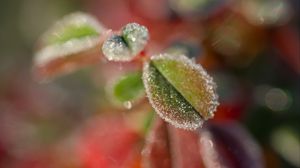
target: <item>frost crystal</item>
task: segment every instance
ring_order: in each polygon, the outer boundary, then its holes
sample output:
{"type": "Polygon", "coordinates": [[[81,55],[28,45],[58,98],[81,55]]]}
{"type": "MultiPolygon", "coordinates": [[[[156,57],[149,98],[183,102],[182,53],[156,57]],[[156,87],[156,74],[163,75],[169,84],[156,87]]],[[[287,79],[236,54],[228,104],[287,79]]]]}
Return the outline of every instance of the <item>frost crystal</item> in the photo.
{"type": "Polygon", "coordinates": [[[147,95],[153,107],[156,111],[163,119],[177,127],[191,130],[200,127],[204,121],[212,117],[219,103],[217,102],[218,97],[215,90],[216,86],[212,79],[200,65],[197,65],[185,56],[173,56],[166,54],[156,56],[152,57],[150,62],[145,64],[144,68],[143,79],[147,95]]]}
{"type": "Polygon", "coordinates": [[[130,61],[132,58],[132,56],[128,47],[121,36],[114,35],[109,38],[109,39],[105,41],[102,47],[102,51],[105,56],[106,56],[108,60],[113,61],[130,61]]]}
{"type": "Polygon", "coordinates": [[[124,39],[129,47],[131,51],[132,55],[135,55],[142,51],[147,43],[147,42],[149,38],[149,34],[147,28],[143,26],[136,23],[130,23],[128,24],[122,28],[122,35],[124,39]]]}

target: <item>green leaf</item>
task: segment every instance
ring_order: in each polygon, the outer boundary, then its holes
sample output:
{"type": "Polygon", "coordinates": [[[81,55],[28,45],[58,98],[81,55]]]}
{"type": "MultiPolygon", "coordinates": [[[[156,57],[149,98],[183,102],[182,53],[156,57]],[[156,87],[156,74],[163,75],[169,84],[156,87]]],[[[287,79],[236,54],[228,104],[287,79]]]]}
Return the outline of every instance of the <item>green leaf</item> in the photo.
{"type": "Polygon", "coordinates": [[[138,99],[144,95],[144,88],[142,80],[142,73],[140,72],[131,72],[133,73],[125,74],[127,75],[121,77],[115,84],[113,88],[113,93],[116,100],[123,103],[129,101],[133,101],[137,99],[138,99]]]}
{"type": "Polygon", "coordinates": [[[206,119],[212,117],[215,110],[214,106],[217,101],[217,97],[214,92],[215,85],[211,78],[202,67],[198,66],[190,61],[184,56],[173,57],[165,55],[161,57],[153,58],[152,61],[154,65],[158,70],[167,80],[198,112],[200,112],[202,117],[206,119]],[[214,109],[210,109],[212,105],[214,109]]]}
{"type": "Polygon", "coordinates": [[[38,48],[35,53],[34,62],[35,72],[40,80],[40,77],[42,80],[51,78],[56,76],[60,74],[67,73],[71,72],[85,65],[89,65],[94,63],[100,60],[99,52],[99,48],[102,42],[100,37],[105,36],[106,29],[98,22],[96,18],[87,14],[78,12],[67,15],[60,20],[55,23],[49,30],[44,33],[38,43],[38,48]]]}
{"type": "Polygon", "coordinates": [[[178,56],[174,57],[167,54],[164,54],[152,57],[149,63],[145,64],[144,68],[143,77],[147,95],[153,107],[156,111],[163,119],[177,127],[187,129],[195,129],[201,126],[204,120],[211,118],[218,105],[217,97],[215,89],[215,84],[200,65],[197,65],[186,57],[184,56],[178,56]]]}
{"type": "Polygon", "coordinates": [[[78,39],[86,37],[91,37],[95,36],[97,37],[101,34],[96,29],[89,25],[85,24],[81,25],[66,25],[63,29],[58,31],[54,34],[49,35],[49,37],[47,37],[47,42],[49,45],[56,44],[61,44],[73,39],[78,39]]]}

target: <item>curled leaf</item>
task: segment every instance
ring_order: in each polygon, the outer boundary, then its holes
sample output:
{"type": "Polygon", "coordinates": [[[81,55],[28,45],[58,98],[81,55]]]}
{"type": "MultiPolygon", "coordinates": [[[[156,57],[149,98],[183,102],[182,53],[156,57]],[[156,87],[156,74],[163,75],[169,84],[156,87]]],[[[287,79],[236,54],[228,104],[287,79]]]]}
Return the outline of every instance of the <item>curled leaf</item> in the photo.
{"type": "Polygon", "coordinates": [[[155,56],[151,58],[150,62],[146,63],[144,67],[143,79],[147,95],[153,107],[160,116],[166,121],[179,128],[190,129],[190,130],[195,129],[201,126],[204,120],[211,118],[218,105],[218,97],[215,90],[216,86],[212,79],[200,65],[197,65],[185,56],[173,56],[166,54],[160,54],[162,55],[155,56]]]}
{"type": "Polygon", "coordinates": [[[34,64],[36,72],[39,78],[49,78],[54,76],[60,73],[64,73],[69,72],[83,65],[94,62],[100,58],[97,55],[97,48],[100,46],[101,40],[100,36],[104,34],[105,28],[93,17],[85,13],[77,12],[64,17],[53,25],[42,37],[39,42],[37,51],[36,51],[34,59],[34,64]]]}
{"type": "Polygon", "coordinates": [[[113,61],[130,61],[134,59],[136,55],[140,53],[145,47],[149,38],[149,34],[147,28],[143,26],[136,23],[129,23],[122,28],[121,33],[120,35],[113,35],[107,39],[104,43],[102,47],[102,51],[108,60],[113,61]]]}

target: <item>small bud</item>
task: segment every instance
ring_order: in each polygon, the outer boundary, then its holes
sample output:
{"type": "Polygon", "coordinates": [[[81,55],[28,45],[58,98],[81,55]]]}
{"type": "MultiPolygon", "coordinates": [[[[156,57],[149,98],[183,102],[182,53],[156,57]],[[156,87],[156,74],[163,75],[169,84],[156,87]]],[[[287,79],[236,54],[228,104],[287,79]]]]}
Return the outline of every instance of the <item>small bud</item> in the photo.
{"type": "Polygon", "coordinates": [[[121,36],[113,35],[107,39],[104,43],[102,47],[102,51],[105,56],[106,56],[108,60],[113,61],[130,61],[132,58],[132,56],[129,49],[127,45],[121,36]]]}
{"type": "Polygon", "coordinates": [[[104,43],[102,47],[102,51],[106,58],[111,61],[130,61],[134,59],[145,47],[149,38],[149,36],[147,28],[136,23],[130,23],[123,27],[121,31],[121,35],[114,35],[107,39],[104,43]]]}
{"type": "Polygon", "coordinates": [[[131,51],[132,55],[135,55],[142,51],[145,47],[149,38],[149,34],[147,28],[143,26],[136,23],[130,23],[128,24],[122,28],[122,36],[128,45],[131,51]]]}

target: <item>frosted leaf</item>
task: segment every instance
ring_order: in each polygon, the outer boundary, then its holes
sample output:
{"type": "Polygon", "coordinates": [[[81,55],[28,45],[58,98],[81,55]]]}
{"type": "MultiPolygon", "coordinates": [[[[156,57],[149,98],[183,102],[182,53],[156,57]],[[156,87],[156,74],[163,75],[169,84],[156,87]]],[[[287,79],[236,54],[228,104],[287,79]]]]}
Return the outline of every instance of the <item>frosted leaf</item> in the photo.
{"type": "Polygon", "coordinates": [[[160,116],[162,118],[166,121],[177,127],[187,129],[195,129],[202,125],[203,121],[200,115],[175,89],[159,72],[153,65],[154,64],[150,63],[145,65],[143,77],[147,95],[151,104],[155,110],[160,116]]]}
{"type": "Polygon", "coordinates": [[[132,58],[132,56],[129,49],[127,45],[121,36],[115,35],[113,35],[105,41],[102,47],[102,51],[108,60],[113,61],[130,61],[132,58]]]}
{"type": "Polygon", "coordinates": [[[99,47],[100,43],[100,37],[106,29],[93,17],[87,14],[79,12],[74,13],[64,17],[60,20],[55,23],[41,38],[38,44],[38,48],[36,51],[34,59],[34,65],[39,74],[45,77],[52,76],[58,73],[64,72],[68,72],[88,62],[95,62],[96,53],[95,49],[99,47]]]}
{"type": "Polygon", "coordinates": [[[151,104],[156,111],[163,119],[177,127],[191,130],[200,127],[204,121],[212,117],[219,103],[217,102],[218,97],[215,90],[215,84],[212,79],[200,65],[197,65],[185,56],[172,56],[167,54],[163,54],[152,57],[150,62],[146,63],[144,67],[143,79],[147,95],[151,104]]]}
{"type": "Polygon", "coordinates": [[[90,48],[97,45],[97,42],[99,42],[99,36],[105,29],[95,18],[89,15],[79,12],[64,16],[61,21],[59,21],[44,34],[41,39],[40,44],[42,46],[40,50],[37,51],[35,58],[35,63],[39,65],[47,63],[52,60],[72,54],[77,53],[90,48]]]}
{"type": "Polygon", "coordinates": [[[132,55],[135,55],[142,51],[147,43],[147,42],[149,38],[149,34],[147,28],[143,26],[136,23],[130,23],[128,24],[122,28],[122,36],[126,42],[130,49],[132,55]]]}
{"type": "Polygon", "coordinates": [[[104,55],[108,60],[113,61],[130,61],[134,59],[136,55],[140,53],[145,47],[149,38],[149,36],[147,28],[136,23],[130,23],[123,27],[121,31],[121,35],[114,35],[105,41],[102,47],[102,51],[104,55]]]}
{"type": "Polygon", "coordinates": [[[175,87],[178,92],[199,112],[204,119],[212,118],[215,110],[218,105],[218,97],[216,93],[216,86],[213,80],[201,66],[196,64],[186,57],[182,55],[174,57],[168,54],[164,54],[152,58],[152,62],[159,71],[167,80],[171,85],[175,87]]]}

